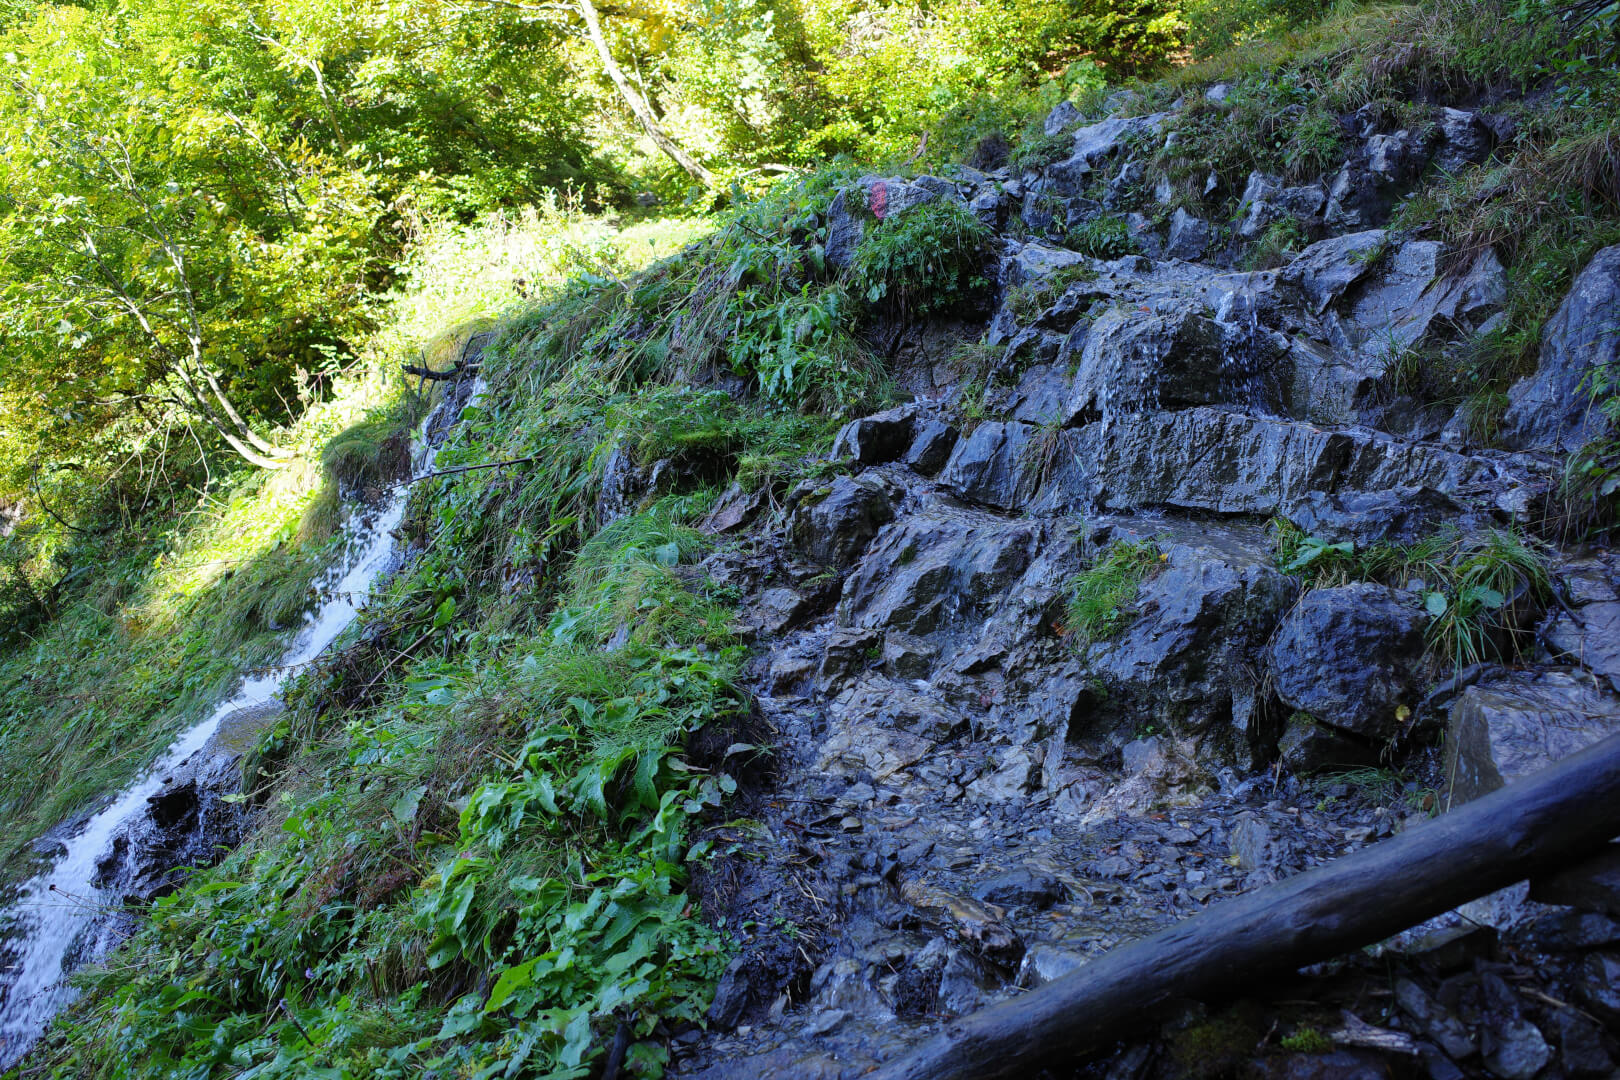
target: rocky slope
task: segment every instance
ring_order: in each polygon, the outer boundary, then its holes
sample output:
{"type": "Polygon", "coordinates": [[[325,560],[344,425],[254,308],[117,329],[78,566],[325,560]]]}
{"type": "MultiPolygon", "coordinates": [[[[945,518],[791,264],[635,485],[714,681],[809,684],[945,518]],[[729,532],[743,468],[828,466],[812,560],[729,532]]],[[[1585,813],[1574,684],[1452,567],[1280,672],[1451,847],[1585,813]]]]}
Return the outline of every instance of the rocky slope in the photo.
{"type": "MultiPolygon", "coordinates": [[[[1499,320],[1508,287],[1498,258],[1384,228],[1397,199],[1431,176],[1484,163],[1502,131],[1492,115],[1438,107],[1424,133],[1380,128],[1374,116],[1345,117],[1356,147],[1340,169],[1304,185],[1254,173],[1229,226],[1201,220],[1143,183],[1171,113],[1085,120],[1063,105],[1046,122],[1067,152],[1043,168],[862,180],[841,191],[824,220],[828,264],[847,262],[870,222],[937,200],[958,200],[997,232],[988,309],[885,330],[908,403],[848,424],[833,450],[845,473],[795,487],[781,503],[733,488],[705,524],[727,543],[701,567],[712,581],[738,589],[756,650],[750,673],[774,756],[748,792],[747,818],[716,830],[738,853],[700,883],[709,913],[746,940],[709,1013],[714,1032],[678,1036],[676,1071],[715,1077],[857,1076],[945,1019],[1072,970],[1103,949],[1406,828],[1620,728],[1620,578],[1607,552],[1550,548],[1550,592],[1527,578],[1494,599],[1480,655],[1437,655],[1436,570],[1415,563],[1397,575],[1325,584],[1283,569],[1272,519],[1287,519],[1321,551],[1356,553],[1458,530],[1455,553],[1508,528],[1536,532],[1555,519],[1561,456],[1603,428],[1579,386],[1620,347],[1620,248],[1594,257],[1545,329],[1538,371],[1515,387],[1491,447],[1482,446],[1465,412],[1404,393],[1402,367],[1466,349],[1499,320]],[[1079,633],[1066,609],[1083,573],[1119,550],[1150,553],[1111,633],[1079,633]],[[1247,269],[1268,229],[1286,218],[1312,242],[1274,268],[1247,269]],[[986,319],[982,371],[965,370],[956,345],[986,319]],[[1405,771],[1334,779],[1331,770],[1384,762],[1405,771]],[[1099,245],[1136,249],[1121,257],[1094,257],[1099,245]]],[[[1615,1069],[1620,933],[1613,880],[1598,875],[1545,893],[1573,909],[1499,896],[1392,943],[1379,960],[1354,957],[1233,1008],[1207,1002],[1091,1069],[1112,1077],[1207,1076],[1244,1069],[1268,1075],[1590,1076],[1615,1069]]],[[[613,498],[629,505],[669,468],[610,467],[613,498]]]]}

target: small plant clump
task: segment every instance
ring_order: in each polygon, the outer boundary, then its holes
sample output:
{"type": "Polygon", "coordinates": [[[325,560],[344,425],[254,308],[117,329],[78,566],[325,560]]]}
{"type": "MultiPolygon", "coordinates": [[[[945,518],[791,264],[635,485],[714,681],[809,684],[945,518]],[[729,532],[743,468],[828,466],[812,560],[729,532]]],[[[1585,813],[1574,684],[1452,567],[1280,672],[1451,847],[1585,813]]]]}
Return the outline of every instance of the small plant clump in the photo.
{"type": "Polygon", "coordinates": [[[1065,629],[1079,648],[1111,638],[1125,626],[1142,583],[1168,561],[1168,557],[1153,540],[1131,541],[1118,539],[1101,554],[1091,568],[1073,578],[1068,585],[1069,596],[1065,616],[1065,629]]]}
{"type": "Polygon", "coordinates": [[[1067,231],[1063,242],[1071,249],[1094,258],[1103,259],[1113,259],[1137,253],[1142,249],[1125,218],[1103,214],[1067,231]]]}
{"type": "Polygon", "coordinates": [[[1308,1026],[1302,1026],[1279,1040],[1279,1046],[1288,1051],[1299,1053],[1326,1053],[1332,1050],[1334,1046],[1332,1040],[1315,1028],[1308,1026]]]}
{"type": "Polygon", "coordinates": [[[1493,529],[1469,538],[1451,527],[1410,545],[1377,544],[1362,549],[1347,541],[1330,542],[1311,536],[1283,518],[1273,523],[1279,569],[1302,579],[1309,588],[1328,587],[1354,581],[1370,581],[1399,586],[1421,581],[1424,607],[1430,617],[1429,644],[1435,655],[1458,666],[1516,655],[1522,634],[1553,591],[1544,544],[1514,532],[1493,529]]]}
{"type": "Polygon", "coordinates": [[[852,290],[871,306],[906,315],[919,315],[944,310],[963,303],[986,287],[985,266],[988,254],[989,229],[963,205],[952,200],[936,199],[871,225],[856,252],[848,273],[852,290]]]}

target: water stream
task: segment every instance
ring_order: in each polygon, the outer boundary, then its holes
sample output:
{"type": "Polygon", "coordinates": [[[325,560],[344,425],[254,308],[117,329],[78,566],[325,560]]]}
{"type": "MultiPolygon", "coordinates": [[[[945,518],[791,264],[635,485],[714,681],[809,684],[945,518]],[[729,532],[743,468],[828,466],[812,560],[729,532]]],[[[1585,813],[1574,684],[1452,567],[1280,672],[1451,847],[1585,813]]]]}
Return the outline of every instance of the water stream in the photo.
{"type": "MultiPolygon", "coordinates": [[[[235,693],[201,721],[183,731],[143,775],[68,836],[52,867],[20,887],[13,903],[0,914],[0,1072],[15,1064],[37,1041],[52,1017],[77,995],[66,979],[77,967],[97,959],[129,933],[131,918],[123,913],[123,896],[97,886],[98,870],[118,837],[140,820],[172,772],[205,747],[225,723],[238,715],[276,705],[285,681],[320,654],[353,622],[378,580],[398,562],[396,531],[404,515],[409,487],[399,483],[377,509],[352,512],[341,554],[320,585],[321,604],[314,609],[275,666],[245,678],[235,693]]],[[[414,474],[419,476],[432,469],[435,450],[420,436],[414,445],[414,474]]],[[[435,414],[423,422],[422,432],[433,431],[435,414]]],[[[472,388],[473,401],[480,395],[481,382],[472,388]]],[[[447,400],[435,412],[454,406],[447,400]]],[[[438,435],[448,426],[440,419],[438,435]]]]}

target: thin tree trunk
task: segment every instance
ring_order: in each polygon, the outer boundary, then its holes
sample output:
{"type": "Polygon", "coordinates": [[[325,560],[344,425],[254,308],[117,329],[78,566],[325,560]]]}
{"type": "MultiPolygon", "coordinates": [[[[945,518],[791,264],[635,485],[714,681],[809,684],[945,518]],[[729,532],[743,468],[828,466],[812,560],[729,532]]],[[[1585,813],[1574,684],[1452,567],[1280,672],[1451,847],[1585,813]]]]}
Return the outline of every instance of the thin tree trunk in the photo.
{"type": "Polygon", "coordinates": [[[660,126],[647,103],[630,83],[613,57],[601,29],[597,13],[591,0],[578,0],[579,9],[606,72],[646,132],[660,149],[692,176],[707,187],[713,188],[716,183],[714,175],[681,147],[660,126]]]}

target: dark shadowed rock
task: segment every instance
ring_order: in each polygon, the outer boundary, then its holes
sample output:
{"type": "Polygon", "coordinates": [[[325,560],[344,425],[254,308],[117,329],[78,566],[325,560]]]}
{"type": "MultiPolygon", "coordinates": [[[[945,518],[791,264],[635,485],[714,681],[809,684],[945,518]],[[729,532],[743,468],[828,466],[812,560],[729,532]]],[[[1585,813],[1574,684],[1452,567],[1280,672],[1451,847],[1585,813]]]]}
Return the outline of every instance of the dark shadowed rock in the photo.
{"type": "Polygon", "coordinates": [[[1379,759],[1379,748],[1374,744],[1353,737],[1341,730],[1319,723],[1306,713],[1300,713],[1290,718],[1278,743],[1278,757],[1286,767],[1297,774],[1308,775],[1327,769],[1346,769],[1376,765],[1379,759]]]}
{"type": "Polygon", "coordinates": [[[790,536],[795,546],[807,556],[827,565],[842,566],[853,562],[882,525],[893,519],[894,512],[890,491],[885,483],[871,476],[853,477],[837,477],[824,493],[813,493],[800,501],[790,522],[790,536]]]}
{"type": "Polygon", "coordinates": [[[937,419],[924,419],[919,422],[915,437],[905,456],[905,464],[921,475],[932,476],[945,466],[959,438],[958,432],[954,426],[937,419]]]}
{"type": "Polygon", "coordinates": [[[1592,371],[1620,363],[1620,245],[1600,250],[1580,273],[1544,331],[1537,373],[1512,386],[1499,437],[1503,444],[1516,448],[1571,452],[1608,429],[1607,422],[1593,405],[1590,387],[1584,385],[1592,371]]]}
{"type": "Polygon", "coordinates": [[[896,408],[851,421],[840,430],[833,444],[831,455],[835,460],[852,459],[864,465],[878,465],[899,459],[911,445],[919,419],[918,408],[914,405],[903,405],[896,408]]]}
{"type": "Polygon", "coordinates": [[[1475,113],[1451,108],[1442,108],[1438,120],[1440,144],[1434,159],[1435,166],[1444,172],[1451,173],[1469,165],[1481,164],[1490,154],[1494,141],[1493,134],[1475,113]]]}
{"type": "Polygon", "coordinates": [[[1281,701],[1324,722],[1370,739],[1387,739],[1399,731],[1398,707],[1417,705],[1417,666],[1423,654],[1427,616],[1415,598],[1393,593],[1388,587],[1364,583],[1310,591],[1284,620],[1268,653],[1273,679],[1281,701]]]}
{"type": "Polygon", "coordinates": [[[1503,1080],[1529,1080],[1552,1059],[1552,1051],[1539,1029],[1524,1016],[1517,994],[1496,974],[1487,972],[1480,975],[1480,986],[1483,991],[1489,1019],[1483,1026],[1482,1057],[1488,1069],[1503,1080]]]}
{"type": "Polygon", "coordinates": [[[1598,1017],[1610,1024],[1620,1024],[1620,953],[1608,952],[1595,952],[1587,957],[1581,966],[1576,982],[1577,993],[1583,1004],[1598,1017]]]}
{"type": "Polygon", "coordinates": [[[1548,877],[1532,879],[1529,898],[1541,903],[1571,906],[1584,911],[1598,912],[1620,919],[1620,845],[1611,845],[1611,850],[1548,877]]]}
{"type": "Polygon", "coordinates": [[[1207,248],[1211,237],[1211,229],[1208,223],[1187,213],[1186,208],[1178,208],[1172,215],[1164,253],[1166,257],[1192,261],[1201,257],[1207,248]]]}
{"type": "Polygon", "coordinates": [[[1551,1028],[1559,1047],[1561,1064],[1571,1076],[1582,1077],[1611,1076],[1615,1066],[1614,1060],[1605,1046],[1602,1031],[1594,1021],[1573,1008],[1565,1007],[1553,1012],[1551,1028]]]}
{"type": "Polygon", "coordinates": [[[1620,700],[1597,691],[1585,680],[1564,672],[1519,672],[1465,688],[1452,706],[1446,737],[1446,775],[1452,779],[1452,802],[1468,801],[1495,790],[1520,777],[1529,775],[1620,730],[1620,700]]]}
{"type": "Polygon", "coordinates": [[[1022,867],[1000,875],[982,883],[973,890],[973,898],[1004,907],[1023,907],[1044,911],[1067,898],[1069,889],[1054,876],[1045,872],[1022,867]]]}

